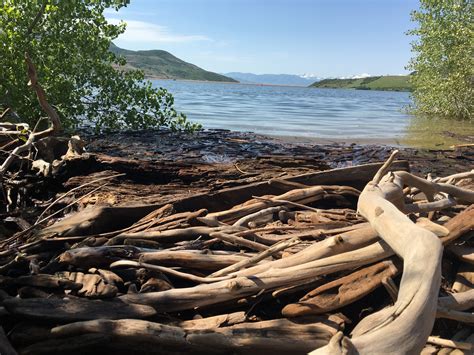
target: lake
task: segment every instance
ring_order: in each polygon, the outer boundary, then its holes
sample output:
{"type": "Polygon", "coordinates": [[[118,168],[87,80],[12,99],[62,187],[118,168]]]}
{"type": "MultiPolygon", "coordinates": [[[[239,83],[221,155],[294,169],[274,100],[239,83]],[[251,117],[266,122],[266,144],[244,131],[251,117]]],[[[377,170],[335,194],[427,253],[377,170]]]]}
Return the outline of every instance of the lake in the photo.
{"type": "Polygon", "coordinates": [[[340,141],[382,142],[415,146],[437,146],[457,143],[458,139],[451,137],[444,137],[442,133],[444,128],[458,132],[474,134],[474,127],[471,123],[437,120],[435,125],[432,120],[425,120],[409,115],[403,111],[411,103],[410,94],[405,92],[333,89],[325,89],[285,86],[268,86],[240,84],[162,80],[153,80],[154,85],[166,88],[174,95],[176,109],[186,114],[189,120],[200,123],[206,128],[215,128],[242,131],[250,131],[261,134],[311,138],[340,141]]]}

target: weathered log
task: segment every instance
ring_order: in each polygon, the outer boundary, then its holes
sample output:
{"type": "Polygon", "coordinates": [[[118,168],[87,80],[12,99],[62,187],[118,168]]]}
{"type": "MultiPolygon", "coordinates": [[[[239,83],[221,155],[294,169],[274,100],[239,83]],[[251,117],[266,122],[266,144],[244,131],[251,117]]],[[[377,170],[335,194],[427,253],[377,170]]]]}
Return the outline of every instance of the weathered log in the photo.
{"type": "Polygon", "coordinates": [[[248,354],[255,354],[263,352],[303,354],[312,348],[325,345],[338,329],[340,324],[332,320],[322,318],[314,319],[299,319],[280,319],[250,323],[242,323],[231,326],[204,330],[186,329],[145,321],[126,319],[114,321],[106,320],[100,320],[70,324],[53,328],[52,332],[57,338],[71,335],[96,333],[109,335],[116,339],[126,339],[138,341],[145,341],[151,344],[155,343],[167,347],[173,348],[182,352],[198,352],[248,354]]]}
{"type": "Polygon", "coordinates": [[[46,288],[59,288],[76,290],[81,288],[83,286],[81,284],[67,279],[56,276],[44,274],[37,274],[39,275],[22,276],[15,278],[1,280],[8,284],[10,284],[39,287],[46,288]]]}
{"type": "Polygon", "coordinates": [[[233,227],[229,226],[223,227],[208,227],[200,226],[198,227],[181,228],[161,231],[144,231],[132,233],[123,233],[113,238],[116,239],[130,239],[134,238],[145,239],[150,239],[162,242],[174,242],[190,240],[196,239],[203,236],[208,236],[213,233],[218,232],[236,232],[243,229],[239,227],[233,227]]]}
{"type": "MultiPolygon", "coordinates": [[[[174,289],[161,292],[155,292],[144,294],[128,294],[120,297],[124,302],[147,304],[152,305],[159,312],[175,311],[215,304],[240,298],[265,290],[269,290],[295,283],[302,283],[324,274],[328,274],[370,264],[392,255],[393,251],[381,241],[360,249],[340,254],[282,269],[272,269],[250,276],[238,276],[233,279],[195,286],[188,288],[174,289]]],[[[228,276],[235,276],[233,273],[228,276]]]]}
{"type": "Polygon", "coordinates": [[[221,232],[215,232],[208,235],[212,238],[216,238],[232,244],[234,245],[241,246],[254,250],[255,250],[260,252],[265,251],[269,248],[267,246],[259,243],[248,240],[244,238],[235,236],[227,233],[221,232]]]}
{"type": "Polygon", "coordinates": [[[438,303],[440,307],[451,310],[455,310],[460,311],[467,310],[474,307],[474,289],[470,289],[469,291],[458,293],[453,293],[446,296],[438,298],[438,303]]]}
{"type": "Polygon", "coordinates": [[[10,298],[3,300],[3,305],[7,311],[14,315],[37,319],[59,321],[70,321],[88,320],[101,318],[108,319],[134,318],[141,319],[145,319],[153,316],[157,313],[152,307],[141,305],[132,305],[117,301],[109,301],[85,300],[76,298],[66,299],[27,299],[10,298]]]}
{"type": "MultiPolygon", "coordinates": [[[[177,212],[188,211],[199,206],[207,209],[211,212],[221,211],[249,200],[254,195],[277,195],[294,189],[294,186],[279,186],[265,182],[258,182],[242,186],[227,188],[216,192],[199,194],[191,197],[174,201],[173,206],[177,212]]],[[[372,163],[356,166],[308,173],[282,179],[286,181],[300,183],[308,186],[323,185],[337,185],[350,186],[359,189],[363,188],[372,177],[382,164],[380,163],[372,163]]],[[[396,161],[392,166],[392,170],[404,170],[409,171],[409,165],[407,161],[396,161]]]]}
{"type": "Polygon", "coordinates": [[[389,174],[384,177],[397,152],[395,151],[364,189],[359,199],[358,210],[369,222],[380,235],[404,261],[404,269],[397,301],[394,306],[386,308],[365,318],[354,328],[351,339],[339,335],[333,339],[328,346],[315,350],[311,354],[376,353],[418,353],[422,350],[431,331],[435,320],[437,305],[436,301],[441,279],[441,269],[442,247],[441,242],[435,234],[414,224],[391,202],[400,203],[399,196],[403,196],[403,185],[392,179],[389,174]]]}
{"type": "MultiPolygon", "coordinates": [[[[466,341],[469,336],[471,332],[469,328],[465,327],[463,328],[462,328],[453,335],[450,340],[456,342],[462,341],[466,341]]],[[[453,348],[445,347],[444,347],[439,350],[438,354],[441,355],[468,355],[468,353],[466,352],[453,350],[453,348]]]]}
{"type": "Polygon", "coordinates": [[[470,205],[469,207],[455,216],[451,219],[444,225],[450,232],[448,236],[441,238],[444,245],[448,245],[463,235],[468,233],[474,231],[474,205],[470,205]]]}
{"type": "Polygon", "coordinates": [[[347,252],[361,248],[373,243],[379,239],[378,234],[369,226],[361,228],[330,237],[307,248],[296,254],[285,258],[249,268],[234,274],[241,276],[249,276],[257,274],[270,269],[283,269],[326,257],[347,252]]]}
{"type": "Polygon", "coordinates": [[[315,240],[347,232],[367,226],[365,223],[361,223],[341,228],[339,222],[332,222],[330,223],[319,224],[315,226],[307,225],[309,226],[280,226],[272,228],[269,227],[265,228],[258,228],[246,231],[234,233],[237,236],[244,236],[249,239],[252,239],[262,244],[269,245],[274,245],[274,244],[294,237],[303,240],[315,240]],[[297,231],[300,230],[302,231],[289,234],[275,234],[284,231],[291,231],[293,230],[297,231]],[[259,233],[261,232],[265,232],[267,231],[276,233],[259,233]]]}
{"type": "Polygon", "coordinates": [[[167,274],[190,281],[198,283],[211,283],[229,279],[233,276],[217,277],[204,277],[196,276],[192,274],[185,273],[169,268],[161,266],[139,262],[132,261],[126,260],[120,260],[115,262],[110,265],[111,268],[122,267],[129,267],[144,268],[150,270],[158,271],[167,274]]]}
{"type": "Polygon", "coordinates": [[[301,298],[298,303],[289,304],[282,309],[282,315],[286,317],[291,317],[302,316],[312,314],[322,314],[342,307],[356,301],[368,294],[381,285],[384,279],[395,276],[398,272],[398,268],[394,265],[392,261],[383,261],[373,265],[369,266],[329,283],[323,285],[311,291],[301,298]]]}
{"type": "Polygon", "coordinates": [[[145,215],[161,207],[157,205],[145,205],[143,206],[113,207],[103,206],[88,207],[43,229],[37,233],[40,236],[80,236],[95,235],[115,231],[122,228],[128,227],[145,215]]]}
{"type": "Polygon", "coordinates": [[[192,330],[193,329],[197,330],[208,329],[212,329],[234,325],[244,323],[247,319],[245,312],[233,312],[235,313],[225,314],[198,319],[176,322],[172,322],[171,325],[174,325],[184,329],[192,330]]]}
{"type": "MultiPolygon", "coordinates": [[[[146,205],[144,206],[112,207],[100,207],[87,208],[40,231],[40,235],[53,235],[76,236],[113,232],[122,228],[126,228],[164,205],[146,205]]],[[[171,201],[175,212],[186,212],[199,206],[210,211],[218,211],[224,208],[229,208],[250,199],[253,195],[260,194],[266,195],[280,193],[291,190],[291,186],[284,189],[273,187],[265,181],[253,184],[226,189],[213,193],[200,194],[187,198],[171,201]]],[[[366,184],[381,165],[379,162],[346,168],[342,168],[290,177],[284,180],[311,185],[344,185],[361,188],[366,184]]],[[[393,170],[409,170],[408,161],[398,161],[392,166],[393,170]]]]}
{"type": "Polygon", "coordinates": [[[474,343],[458,342],[454,341],[437,337],[430,336],[429,338],[428,336],[427,342],[436,345],[449,347],[457,349],[469,350],[470,351],[474,349],[474,343]]]}
{"type": "Polygon", "coordinates": [[[445,309],[443,308],[438,308],[436,316],[438,318],[442,318],[454,320],[465,323],[474,324],[474,313],[458,311],[445,309]]]}
{"type": "Polygon", "coordinates": [[[439,179],[439,182],[450,184],[454,184],[456,182],[463,179],[474,179],[474,168],[473,170],[465,172],[455,174],[445,177],[439,179]]]}
{"type": "MultiPolygon", "coordinates": [[[[442,192],[446,193],[458,201],[463,202],[474,203],[474,191],[461,188],[453,185],[442,183],[435,183],[421,178],[404,171],[394,172],[395,186],[401,186],[405,185],[417,188],[424,193],[428,200],[430,202],[434,201],[434,196],[442,192]]],[[[397,206],[403,210],[405,210],[405,204],[397,198],[393,198],[392,194],[396,193],[396,187],[391,186],[386,188],[386,193],[391,195],[393,201],[397,206]]]]}
{"type": "Polygon", "coordinates": [[[59,257],[59,262],[75,266],[80,268],[87,269],[94,267],[108,266],[112,262],[125,258],[133,258],[135,259],[139,257],[141,250],[138,248],[131,246],[103,246],[99,247],[86,247],[71,249],[63,253],[59,257]]]}
{"type": "Polygon", "coordinates": [[[166,266],[179,266],[194,269],[214,271],[224,268],[249,259],[249,255],[245,254],[237,253],[225,255],[215,254],[211,251],[165,251],[147,252],[140,253],[139,261],[144,263],[155,264],[166,266]]]}
{"type": "Polygon", "coordinates": [[[267,249],[256,255],[246,259],[238,262],[220,270],[208,276],[213,277],[226,275],[232,272],[240,270],[248,266],[253,265],[270,256],[280,251],[295,245],[300,242],[298,238],[292,238],[287,241],[280,242],[275,244],[267,249]]]}
{"type": "MultiPolygon", "coordinates": [[[[281,195],[272,197],[271,200],[287,200],[293,202],[297,202],[301,204],[305,204],[323,199],[326,194],[334,194],[358,196],[359,191],[353,188],[346,186],[315,186],[309,188],[292,190],[281,195]]],[[[268,206],[268,202],[257,201],[252,203],[247,203],[243,205],[238,205],[228,210],[219,212],[210,213],[207,217],[212,218],[216,218],[221,221],[229,223],[232,223],[245,216],[256,212],[268,206]]]]}
{"type": "Polygon", "coordinates": [[[240,227],[249,227],[249,223],[254,223],[256,220],[264,224],[274,221],[273,215],[285,209],[281,206],[276,207],[269,207],[253,213],[249,215],[245,216],[234,222],[233,226],[240,227]]]}

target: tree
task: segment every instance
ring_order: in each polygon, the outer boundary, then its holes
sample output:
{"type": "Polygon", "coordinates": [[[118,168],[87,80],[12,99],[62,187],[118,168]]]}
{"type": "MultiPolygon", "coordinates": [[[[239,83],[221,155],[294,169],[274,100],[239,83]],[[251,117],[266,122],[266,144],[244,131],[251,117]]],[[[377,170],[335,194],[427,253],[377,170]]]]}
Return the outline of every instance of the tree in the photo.
{"type": "Polygon", "coordinates": [[[185,116],[175,110],[173,96],[163,88],[155,89],[149,81],[144,81],[144,73],[138,70],[126,71],[120,69],[125,64],[125,60],[108,51],[112,41],[125,31],[125,24],[114,25],[108,23],[103,14],[106,8],[118,9],[126,5],[126,0],[4,0],[0,5],[0,106],[12,108],[21,118],[32,124],[40,117],[41,111],[38,106],[33,92],[27,88],[28,79],[25,73],[24,53],[27,52],[37,67],[39,78],[51,102],[59,114],[64,126],[71,128],[86,124],[101,129],[142,129],[165,126],[175,129],[193,130],[199,127],[187,121],[185,116]]]}
{"type": "Polygon", "coordinates": [[[411,79],[414,88],[413,95],[415,106],[415,110],[421,113],[452,118],[473,118],[474,92],[474,25],[473,0],[420,0],[420,10],[412,12],[412,20],[418,22],[418,28],[411,30],[408,34],[417,36],[416,40],[412,44],[412,51],[416,54],[407,67],[414,72],[411,79]]]}

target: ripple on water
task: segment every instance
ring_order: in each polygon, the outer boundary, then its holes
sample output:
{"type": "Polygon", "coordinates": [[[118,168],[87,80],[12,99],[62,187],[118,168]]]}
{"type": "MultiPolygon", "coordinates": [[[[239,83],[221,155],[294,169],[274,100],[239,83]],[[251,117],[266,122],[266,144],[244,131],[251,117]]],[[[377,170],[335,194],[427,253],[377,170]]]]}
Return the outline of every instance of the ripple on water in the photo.
{"type": "MultiPolygon", "coordinates": [[[[430,120],[421,120],[404,113],[404,108],[411,103],[409,93],[399,92],[360,90],[321,89],[298,87],[273,86],[156,80],[153,85],[165,87],[174,94],[176,108],[187,115],[190,120],[201,123],[205,128],[217,128],[241,131],[252,131],[256,133],[289,136],[313,137],[328,139],[369,139],[391,140],[401,138],[400,143],[415,146],[438,147],[451,144],[460,140],[445,135],[442,130],[452,130],[474,136],[474,128],[472,123],[454,123],[450,121],[440,124],[432,124],[430,120]]],[[[209,159],[225,159],[210,156],[209,159]]]]}

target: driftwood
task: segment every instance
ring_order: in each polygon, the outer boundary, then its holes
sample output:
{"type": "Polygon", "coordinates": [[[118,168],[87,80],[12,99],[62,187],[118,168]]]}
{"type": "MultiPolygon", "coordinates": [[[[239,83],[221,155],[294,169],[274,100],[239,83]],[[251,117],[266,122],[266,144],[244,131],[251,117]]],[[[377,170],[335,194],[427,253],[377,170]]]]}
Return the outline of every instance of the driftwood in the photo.
{"type": "MultiPolygon", "coordinates": [[[[339,335],[333,339],[328,346],[315,350],[313,354],[322,353],[417,353],[422,350],[431,331],[435,320],[437,294],[440,286],[441,270],[442,246],[437,236],[423,228],[417,226],[392,204],[390,200],[400,203],[399,195],[403,195],[403,183],[398,183],[389,175],[384,176],[391,162],[395,156],[395,152],[369,183],[361,194],[358,205],[358,209],[380,235],[390,246],[394,251],[404,259],[404,269],[397,301],[394,305],[365,318],[354,330],[352,340],[339,335]]],[[[404,180],[410,180],[405,176],[404,180]]]]}
{"type": "Polygon", "coordinates": [[[474,288],[474,266],[470,264],[461,264],[458,269],[454,282],[451,289],[454,292],[466,292],[474,288]]]}
{"type": "Polygon", "coordinates": [[[242,253],[238,254],[234,253],[222,254],[215,254],[211,251],[207,252],[203,251],[159,251],[155,252],[141,252],[139,258],[142,263],[157,264],[167,266],[178,266],[203,270],[217,271],[236,264],[240,262],[245,262],[249,259],[251,255],[242,253]]]}
{"type": "MultiPolygon", "coordinates": [[[[456,322],[461,327],[472,322],[472,296],[469,291],[457,294],[453,275],[471,271],[465,263],[474,225],[474,208],[468,206],[473,193],[464,185],[451,185],[458,179],[425,181],[400,170],[407,170],[407,163],[396,163],[392,166],[376,164],[274,179],[183,198],[170,199],[151,205],[88,207],[44,228],[44,220],[79,198],[74,195],[83,186],[96,187],[90,182],[105,179],[109,182],[122,177],[119,170],[79,184],[75,191],[50,199],[43,207],[43,213],[29,225],[23,224],[21,237],[1,241],[4,248],[0,253],[0,296],[3,315],[13,320],[4,328],[15,348],[24,354],[101,352],[192,353],[306,353],[317,348],[322,353],[346,353],[420,352],[425,346],[429,335],[445,335],[432,332],[432,322],[456,322]],[[441,257],[447,258],[446,282],[438,299],[441,257]],[[354,329],[351,338],[344,336],[345,325],[368,313],[354,329]],[[375,294],[386,296],[375,300],[371,294],[381,285],[387,288],[375,294]],[[442,254],[442,243],[451,249],[442,254]],[[358,201],[360,215],[355,209],[358,201]]],[[[110,167],[126,162],[112,159],[110,167]]]]}
{"type": "Polygon", "coordinates": [[[206,331],[174,327],[145,321],[124,319],[115,321],[101,320],[65,325],[52,329],[52,334],[59,337],[66,336],[95,333],[111,335],[115,339],[128,339],[138,341],[143,341],[149,344],[156,344],[160,346],[177,348],[181,351],[216,353],[257,353],[277,350],[282,353],[290,353],[303,354],[313,347],[323,346],[338,329],[338,323],[327,319],[292,320],[281,319],[251,323],[242,323],[235,325],[210,329],[206,331]]]}
{"type": "Polygon", "coordinates": [[[474,307],[474,289],[465,292],[457,293],[453,293],[448,296],[440,297],[438,301],[440,307],[444,308],[444,309],[461,311],[469,309],[474,307]]]}
{"type": "Polygon", "coordinates": [[[311,291],[302,298],[296,304],[289,304],[282,309],[282,314],[287,317],[292,317],[313,314],[323,314],[338,309],[359,299],[368,294],[381,285],[384,280],[395,276],[399,271],[391,261],[383,261],[355,272],[349,275],[323,285],[311,291]]]}
{"type": "Polygon", "coordinates": [[[116,301],[97,301],[78,299],[34,299],[25,299],[9,298],[3,301],[3,305],[7,311],[13,315],[39,319],[66,321],[88,320],[101,318],[110,319],[133,318],[143,319],[151,317],[157,313],[153,308],[142,305],[129,305],[116,301]]]}

